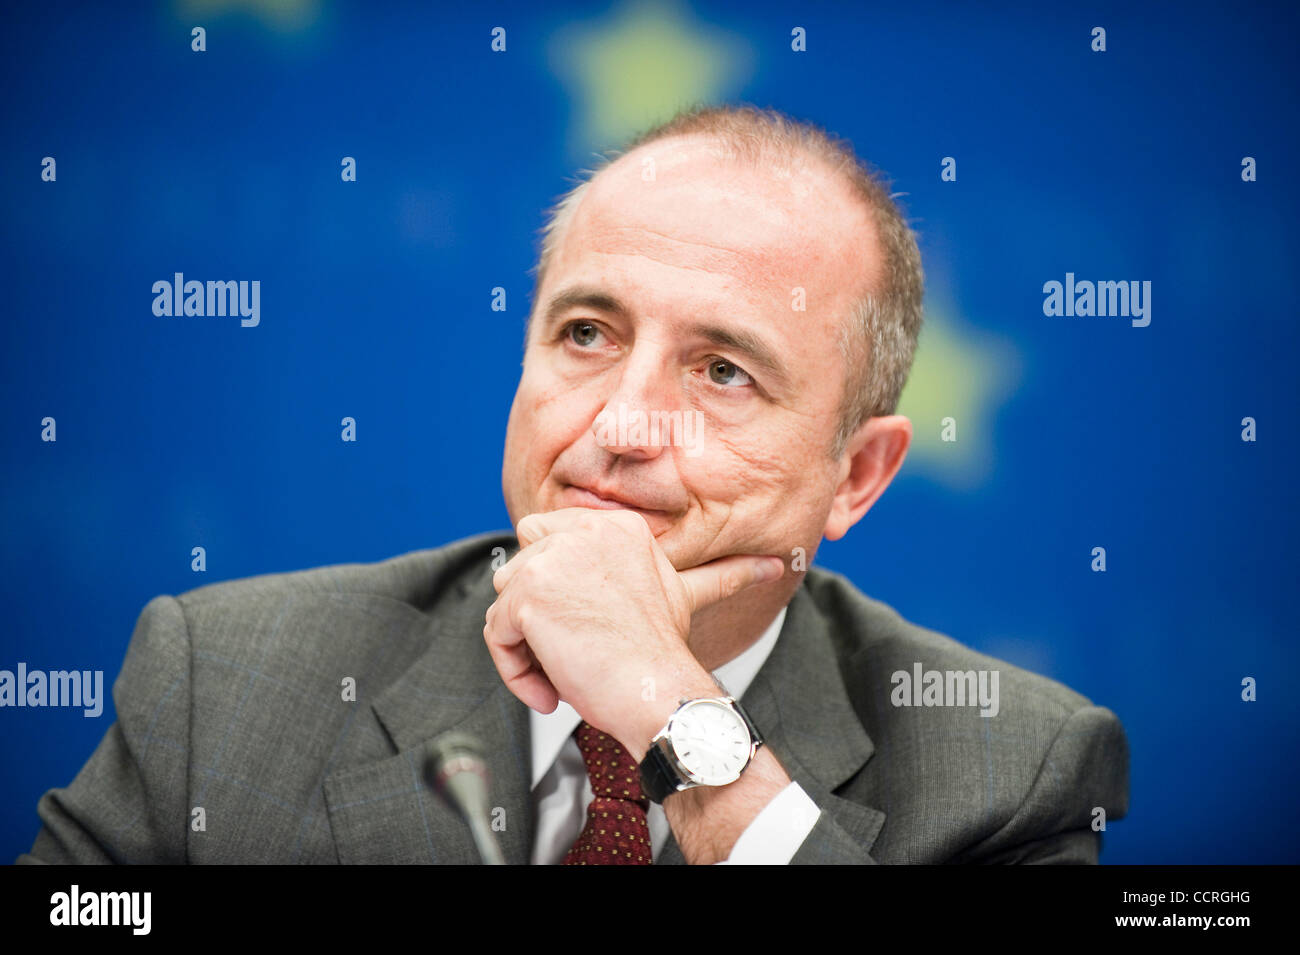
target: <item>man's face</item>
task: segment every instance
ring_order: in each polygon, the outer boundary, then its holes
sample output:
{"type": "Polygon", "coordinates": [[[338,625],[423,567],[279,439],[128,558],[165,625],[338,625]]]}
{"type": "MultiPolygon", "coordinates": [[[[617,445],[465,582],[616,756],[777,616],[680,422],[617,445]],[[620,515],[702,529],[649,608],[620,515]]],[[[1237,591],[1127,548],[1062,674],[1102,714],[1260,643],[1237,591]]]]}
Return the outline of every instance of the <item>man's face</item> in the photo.
{"type": "Polygon", "coordinates": [[[796,545],[812,556],[821,541],[835,490],[847,466],[829,457],[846,376],[837,330],[866,274],[874,283],[880,258],[867,212],[848,198],[847,188],[819,169],[784,173],[725,160],[707,138],[680,137],[647,145],[619,159],[592,182],[538,288],[522,374],[507,426],[502,486],[511,519],[565,507],[630,507],[640,512],[678,571],[729,554],[777,554],[789,558],[796,545]],[[639,434],[633,422],[662,414],[659,434],[639,434]],[[644,179],[647,157],[653,157],[653,180],[644,179]],[[683,427],[668,427],[673,411],[683,427]]]}

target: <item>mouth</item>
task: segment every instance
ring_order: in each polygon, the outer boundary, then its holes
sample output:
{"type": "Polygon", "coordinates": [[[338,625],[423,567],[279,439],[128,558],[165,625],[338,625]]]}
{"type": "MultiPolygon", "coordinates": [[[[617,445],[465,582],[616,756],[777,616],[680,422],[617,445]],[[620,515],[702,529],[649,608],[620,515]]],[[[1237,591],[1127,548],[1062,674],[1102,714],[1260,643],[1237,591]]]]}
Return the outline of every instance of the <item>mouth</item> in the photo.
{"type": "Polygon", "coordinates": [[[588,488],[576,485],[565,485],[561,493],[562,500],[566,506],[586,507],[596,509],[620,509],[636,511],[648,519],[655,519],[651,526],[654,527],[656,522],[665,522],[670,516],[668,511],[644,507],[635,501],[613,495],[608,490],[601,493],[588,488]]]}

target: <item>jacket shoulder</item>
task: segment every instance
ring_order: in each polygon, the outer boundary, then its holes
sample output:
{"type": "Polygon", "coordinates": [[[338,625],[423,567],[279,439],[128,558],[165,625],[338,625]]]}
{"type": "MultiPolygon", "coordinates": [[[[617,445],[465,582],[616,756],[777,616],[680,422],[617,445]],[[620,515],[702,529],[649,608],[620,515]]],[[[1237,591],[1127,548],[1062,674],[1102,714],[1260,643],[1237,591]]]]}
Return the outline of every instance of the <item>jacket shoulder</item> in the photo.
{"type": "Polygon", "coordinates": [[[888,818],[871,853],[880,862],[1096,862],[1099,842],[1091,826],[1099,807],[1113,820],[1126,815],[1128,802],[1128,743],[1116,714],[1061,683],[977,651],[944,634],[910,622],[889,605],[865,595],[841,574],[813,567],[803,582],[827,625],[850,700],[876,752],[840,795],[884,810],[888,818]]]}
{"type": "Polygon", "coordinates": [[[1091,705],[1091,700],[1060,682],[973,649],[950,636],[907,620],[891,605],[866,595],[841,574],[814,566],[804,582],[820,611],[828,620],[841,664],[860,670],[868,660],[870,669],[890,677],[899,672],[914,673],[915,664],[922,664],[922,670],[998,672],[1001,692],[1012,691],[1062,720],[1080,708],[1091,705]]]}
{"type": "MultiPolygon", "coordinates": [[[[144,781],[164,795],[152,796],[148,812],[170,820],[203,806],[216,839],[188,833],[163,856],[156,846],[141,846],[124,855],[129,859],[208,861],[335,861],[336,853],[327,817],[321,810],[322,782],[331,771],[380,762],[394,754],[395,746],[372,712],[373,700],[416,663],[447,630],[457,633],[482,611],[478,601],[489,589],[495,547],[513,547],[513,534],[493,532],[371,563],[350,563],[230,580],[151,600],[142,613],[113,694],[123,724],[113,754],[148,752],[144,781]]],[[[109,802],[128,798],[115,790],[109,802]]]]}
{"type": "Polygon", "coordinates": [[[240,605],[252,599],[291,596],[309,598],[313,595],[366,595],[394,600],[417,609],[428,609],[434,605],[449,585],[456,585],[473,572],[489,566],[497,546],[507,551],[517,543],[510,531],[492,531],[458,540],[436,548],[413,551],[379,561],[343,563],[285,572],[268,573],[203,585],[180,594],[176,599],[187,609],[196,609],[214,604],[240,605]]]}
{"type": "Polygon", "coordinates": [[[174,598],[187,635],[195,682],[214,682],[230,688],[252,674],[278,674],[279,680],[294,685],[329,674],[335,686],[342,675],[364,674],[372,688],[397,678],[426,650],[442,622],[463,606],[470,585],[491,574],[495,547],[513,547],[516,538],[508,532],[488,532],[430,549],[410,552],[377,562],[329,565],[290,572],[259,575],[201,586],[174,598]]]}

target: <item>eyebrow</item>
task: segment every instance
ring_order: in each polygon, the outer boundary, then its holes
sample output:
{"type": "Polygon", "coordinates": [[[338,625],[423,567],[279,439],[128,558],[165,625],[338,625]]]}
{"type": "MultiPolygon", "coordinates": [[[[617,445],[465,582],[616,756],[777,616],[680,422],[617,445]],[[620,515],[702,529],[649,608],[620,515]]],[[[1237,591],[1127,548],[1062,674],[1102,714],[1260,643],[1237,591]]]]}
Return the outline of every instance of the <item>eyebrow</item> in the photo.
{"type": "Polygon", "coordinates": [[[575,307],[588,307],[600,311],[625,317],[630,314],[630,310],[613,295],[593,286],[585,285],[577,285],[566,289],[555,296],[547,306],[544,321],[548,326],[561,314],[575,307]]]}
{"type": "MultiPolygon", "coordinates": [[[[738,353],[744,357],[747,366],[764,372],[783,386],[790,386],[791,375],[774,350],[759,336],[747,330],[708,323],[693,323],[685,329],[686,335],[702,339],[712,344],[738,353]]],[[[556,295],[547,305],[544,316],[544,326],[549,328],[557,318],[572,308],[585,307],[624,318],[630,317],[632,310],[615,296],[594,286],[578,285],[564,290],[556,295]]]]}

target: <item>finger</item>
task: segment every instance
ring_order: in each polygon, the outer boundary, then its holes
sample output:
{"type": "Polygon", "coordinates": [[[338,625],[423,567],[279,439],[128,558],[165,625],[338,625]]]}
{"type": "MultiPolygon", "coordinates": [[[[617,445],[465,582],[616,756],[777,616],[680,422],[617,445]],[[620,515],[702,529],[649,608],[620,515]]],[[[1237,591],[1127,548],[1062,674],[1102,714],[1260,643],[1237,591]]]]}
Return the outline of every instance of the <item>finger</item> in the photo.
{"type": "Polygon", "coordinates": [[[493,584],[498,595],[502,593],[513,577],[531,560],[550,546],[554,539],[548,536],[536,541],[520,550],[508,561],[494,572],[493,579],[493,584]]]}
{"type": "Polygon", "coordinates": [[[533,513],[523,517],[515,528],[521,547],[525,547],[549,535],[561,531],[582,529],[594,521],[607,521],[612,524],[624,524],[630,528],[650,530],[644,518],[635,511],[576,507],[571,507],[550,511],[533,513]]]}
{"type": "Polygon", "coordinates": [[[547,714],[554,712],[560,699],[558,692],[552,683],[540,669],[534,668],[519,673],[512,678],[503,680],[508,688],[521,702],[540,713],[547,714]]]}
{"type": "Polygon", "coordinates": [[[541,713],[553,713],[559,701],[559,694],[521,635],[510,626],[507,614],[502,612],[492,613],[490,608],[484,631],[485,641],[492,661],[507,688],[525,704],[541,713]]]}
{"type": "Polygon", "coordinates": [[[516,534],[522,549],[557,531],[576,528],[578,520],[590,513],[590,509],[574,507],[530,514],[521,519],[516,527],[516,534]]]}
{"type": "Polygon", "coordinates": [[[720,558],[680,572],[680,577],[686,585],[690,596],[692,613],[712,604],[728,598],[753,585],[778,579],[784,574],[785,568],[782,557],[737,555],[720,558]]]}

